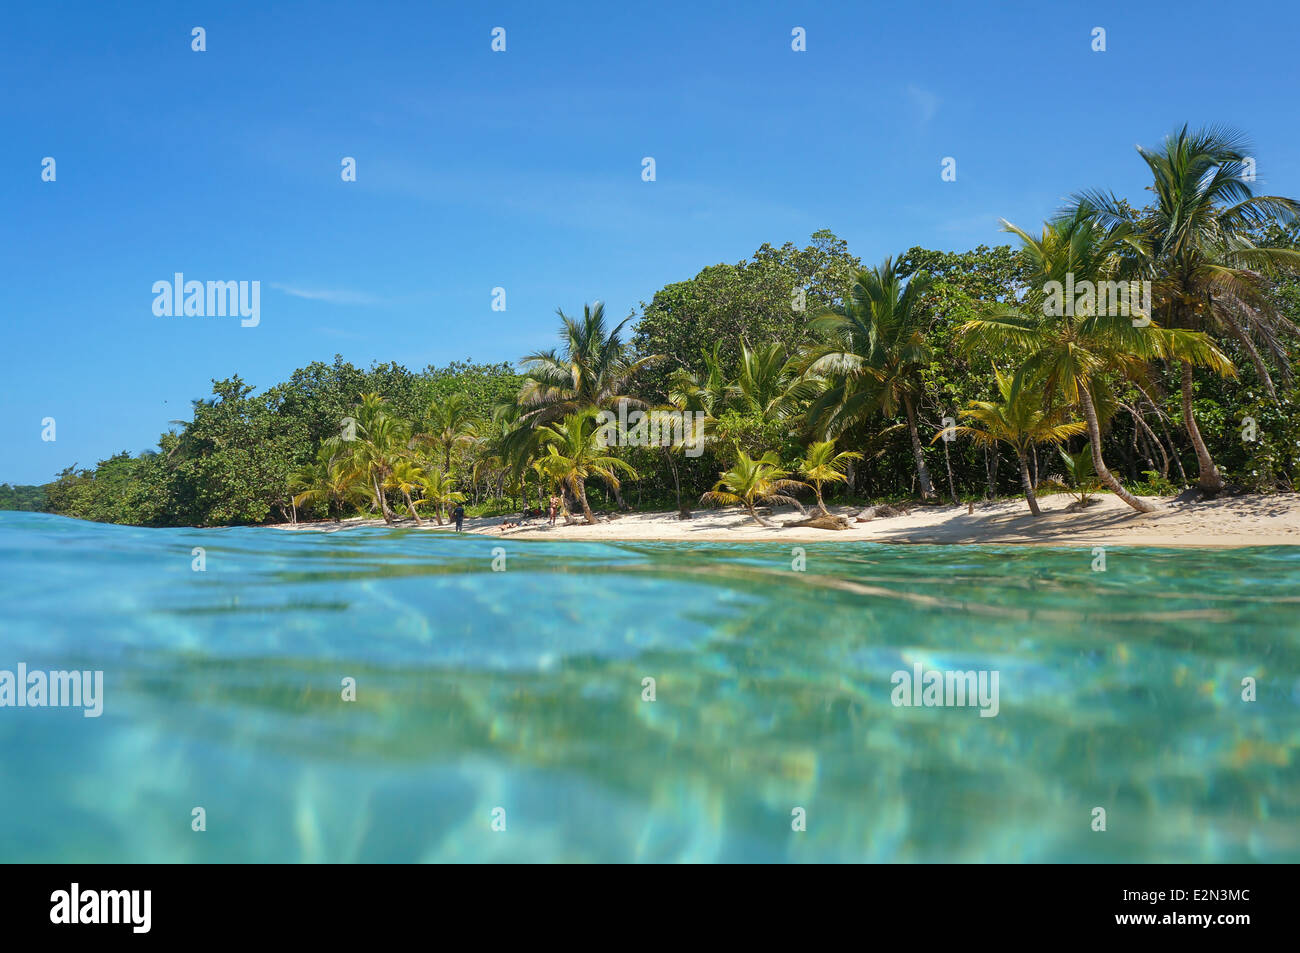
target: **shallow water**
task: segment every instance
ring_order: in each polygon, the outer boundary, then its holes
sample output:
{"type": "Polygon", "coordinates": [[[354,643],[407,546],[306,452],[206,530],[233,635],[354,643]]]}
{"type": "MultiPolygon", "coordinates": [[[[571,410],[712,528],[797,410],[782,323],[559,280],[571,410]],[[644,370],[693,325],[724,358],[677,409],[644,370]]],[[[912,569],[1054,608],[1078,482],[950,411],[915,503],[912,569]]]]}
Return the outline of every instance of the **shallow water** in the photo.
{"type": "Polygon", "coordinates": [[[1099,573],[1091,549],[806,544],[806,570],[793,571],[790,545],[524,542],[416,531],[364,529],[328,534],[253,529],[157,530],[89,524],[41,514],[0,513],[0,668],[103,670],[104,712],[96,719],[70,709],[0,707],[0,861],[1080,861],[1300,861],[1300,548],[1194,551],[1111,547],[1099,573]],[[967,707],[894,707],[891,675],[919,663],[927,669],[998,671],[998,716],[967,707]],[[1258,679],[1258,700],[1241,700],[1244,677],[1258,679]],[[356,679],[356,702],[341,700],[341,679],[356,679]],[[1106,808],[1106,831],[1092,831],[1094,807],[1106,808]],[[191,830],[192,809],[203,807],[207,831],[191,830]],[[206,571],[193,571],[193,547],[205,549],[206,571]],[[655,701],[642,700],[644,678],[655,678],[655,701]],[[796,807],[806,812],[806,831],[791,830],[796,807]],[[494,548],[505,551],[505,571],[493,572],[494,548]],[[505,831],[492,830],[495,809],[504,808],[505,831]]]}

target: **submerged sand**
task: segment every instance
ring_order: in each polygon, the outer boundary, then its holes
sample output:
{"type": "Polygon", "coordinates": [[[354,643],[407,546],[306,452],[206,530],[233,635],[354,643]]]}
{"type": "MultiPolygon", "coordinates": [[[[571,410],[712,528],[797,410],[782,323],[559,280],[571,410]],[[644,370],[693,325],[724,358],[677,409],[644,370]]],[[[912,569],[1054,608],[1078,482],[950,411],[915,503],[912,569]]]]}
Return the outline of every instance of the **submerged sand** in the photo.
{"type": "MultiPolygon", "coordinates": [[[[535,519],[522,526],[502,531],[502,517],[466,519],[466,532],[517,539],[636,541],[814,542],[862,542],[932,544],[1121,545],[1184,547],[1227,547],[1300,544],[1300,494],[1245,496],[1182,504],[1171,498],[1146,498],[1160,508],[1155,514],[1140,514],[1110,494],[1101,494],[1096,504],[1077,512],[1066,512],[1072,498],[1059,494],[1039,500],[1043,515],[1034,518],[1023,499],[976,504],[971,514],[965,505],[918,506],[906,515],[874,518],[841,531],[779,525],[800,518],[798,511],[785,506],[765,516],[777,526],[762,527],[740,509],[696,510],[690,520],[680,520],[675,512],[633,513],[602,517],[597,525],[555,523],[535,519]]],[[[281,530],[334,531],[359,526],[384,526],[382,519],[350,519],[341,523],[325,522],[278,525],[281,530]]],[[[452,528],[427,520],[424,530],[450,532],[452,528]]],[[[861,508],[829,507],[833,513],[851,515],[861,508]]],[[[406,520],[400,525],[415,528],[414,521],[406,520]]]]}

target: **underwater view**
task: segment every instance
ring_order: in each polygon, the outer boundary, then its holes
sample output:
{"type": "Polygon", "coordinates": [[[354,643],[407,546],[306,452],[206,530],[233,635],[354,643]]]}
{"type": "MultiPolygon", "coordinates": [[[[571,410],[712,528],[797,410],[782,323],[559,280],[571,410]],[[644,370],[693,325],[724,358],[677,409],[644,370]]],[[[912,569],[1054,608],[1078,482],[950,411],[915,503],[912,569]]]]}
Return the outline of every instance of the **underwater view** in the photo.
{"type": "Polygon", "coordinates": [[[152,529],[96,524],[40,513],[0,512],[0,670],[103,672],[95,707],[15,706],[12,680],[0,729],[0,849],[8,862],[1294,862],[1300,859],[1300,653],[1294,624],[1300,604],[1300,550],[1292,546],[1215,550],[1108,547],[1102,572],[1089,548],[852,544],[553,542],[368,527],[327,534],[258,528],[152,529]],[[928,706],[895,689],[899,675],[932,670],[996,673],[996,704],[928,706]]]}

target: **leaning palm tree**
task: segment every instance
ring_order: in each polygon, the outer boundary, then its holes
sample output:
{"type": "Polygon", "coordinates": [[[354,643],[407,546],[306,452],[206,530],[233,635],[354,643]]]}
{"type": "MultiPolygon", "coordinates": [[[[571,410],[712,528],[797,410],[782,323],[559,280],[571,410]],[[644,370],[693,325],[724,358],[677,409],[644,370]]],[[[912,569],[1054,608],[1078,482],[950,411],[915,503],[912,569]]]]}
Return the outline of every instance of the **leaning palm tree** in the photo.
{"type": "MultiPolygon", "coordinates": [[[[1229,129],[1212,128],[1190,131],[1186,125],[1156,150],[1137,149],[1152,175],[1155,205],[1137,214],[1108,193],[1085,193],[1081,200],[1095,208],[1106,224],[1133,223],[1150,249],[1147,272],[1153,280],[1154,311],[1165,327],[1226,332],[1250,358],[1265,390],[1276,400],[1276,389],[1255,341],[1271,354],[1286,379],[1291,364],[1280,334],[1300,332],[1271,299],[1265,273],[1300,267],[1300,253],[1292,248],[1258,247],[1251,236],[1271,223],[1290,224],[1300,216],[1300,203],[1286,197],[1253,195],[1249,142],[1229,129]]],[[[1193,362],[1180,362],[1184,424],[1199,461],[1199,487],[1209,496],[1221,490],[1224,484],[1199,430],[1193,409],[1193,362]]]]}
{"type": "Polygon", "coordinates": [[[812,484],[816,496],[818,510],[821,515],[830,515],[823,501],[822,488],[823,483],[836,483],[847,482],[846,471],[851,461],[860,459],[864,456],[859,452],[849,451],[835,453],[835,441],[822,441],[811,443],[797,468],[812,484]]]}
{"type": "Polygon", "coordinates": [[[986,316],[966,322],[959,331],[967,347],[983,347],[991,352],[1018,351],[1024,358],[1016,374],[1016,386],[1040,386],[1047,401],[1059,400],[1082,411],[1087,427],[1097,477],[1115,494],[1139,512],[1153,512],[1157,507],[1130,494],[1103,462],[1098,401],[1115,376],[1140,377],[1151,359],[1186,360],[1224,373],[1231,369],[1231,362],[1203,333],[1164,328],[1154,321],[1144,325],[1133,320],[1133,301],[1109,314],[1097,314],[1096,301],[1069,308],[1053,307],[1053,297],[1067,284],[1112,281],[1126,251],[1142,250],[1127,224],[1105,228],[1085,202],[1074,209],[1046,225],[1038,238],[1005,221],[1004,228],[1020,237],[1029,268],[1025,306],[1005,302],[990,305],[986,316]]]}
{"type": "Polygon", "coordinates": [[[434,514],[437,525],[442,526],[444,507],[449,507],[464,502],[466,498],[465,494],[454,489],[451,481],[442,470],[431,468],[424,471],[419,480],[422,497],[415,505],[430,505],[434,507],[434,514]]]}
{"type": "Polygon", "coordinates": [[[417,512],[411,494],[422,489],[425,472],[416,462],[408,459],[402,459],[395,462],[384,485],[385,489],[392,489],[400,492],[406,503],[409,512],[418,525],[424,525],[417,512]]]}
{"type": "Polygon", "coordinates": [[[935,441],[950,436],[971,436],[977,445],[986,447],[1004,443],[1011,447],[1017,458],[1022,484],[1030,511],[1035,516],[1041,515],[1029,469],[1029,455],[1035,444],[1048,443],[1058,446],[1070,437],[1087,433],[1087,424],[1081,421],[1065,422],[1063,408],[1048,409],[1041,391],[995,368],[995,378],[1001,401],[972,401],[959,415],[973,421],[972,425],[951,427],[936,436],[935,441]]]}
{"type": "Polygon", "coordinates": [[[636,471],[624,461],[606,453],[595,420],[597,411],[590,409],[567,415],[563,420],[540,428],[545,454],[540,461],[543,471],[570,491],[581,506],[586,523],[594,525],[597,521],[588,501],[586,491],[586,481],[593,476],[599,477],[613,489],[619,486],[618,472],[633,479],[637,478],[636,471]]]}
{"type": "Polygon", "coordinates": [[[926,339],[927,315],[920,302],[931,281],[924,272],[905,279],[892,259],[886,259],[882,265],[859,273],[843,305],[813,318],[812,327],[829,335],[830,343],[813,347],[806,356],[807,372],[831,379],[829,385],[809,409],[809,418],[824,437],[833,438],[878,410],[888,418],[896,415],[900,407],[905,411],[921,493],[926,499],[936,496],[923,454],[916,419],[917,405],[923,392],[921,373],[933,355],[926,339]]]}
{"type": "Polygon", "coordinates": [[[702,495],[701,502],[710,505],[742,505],[753,519],[763,526],[770,527],[774,525],[757,514],[756,505],[763,503],[790,503],[804,513],[804,507],[787,492],[808,488],[807,484],[789,478],[781,467],[779,457],[771,450],[758,459],[751,458],[744,451],[737,449],[737,462],[729,469],[723,472],[712,490],[702,495]]]}

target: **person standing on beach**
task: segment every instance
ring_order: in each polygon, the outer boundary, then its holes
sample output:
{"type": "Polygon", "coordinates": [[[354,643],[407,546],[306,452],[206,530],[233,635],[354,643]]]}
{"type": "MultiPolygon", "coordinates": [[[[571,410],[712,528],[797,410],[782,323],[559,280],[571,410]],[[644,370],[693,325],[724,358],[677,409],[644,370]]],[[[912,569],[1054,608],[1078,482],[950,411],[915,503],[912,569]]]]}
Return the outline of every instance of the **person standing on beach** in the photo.
{"type": "Polygon", "coordinates": [[[452,515],[455,523],[455,528],[456,532],[462,532],[462,528],[464,517],[464,508],[462,504],[457,504],[453,511],[452,515]]]}
{"type": "Polygon", "coordinates": [[[552,495],[549,500],[549,521],[551,525],[555,524],[559,502],[558,498],[554,495],[552,495]]]}

